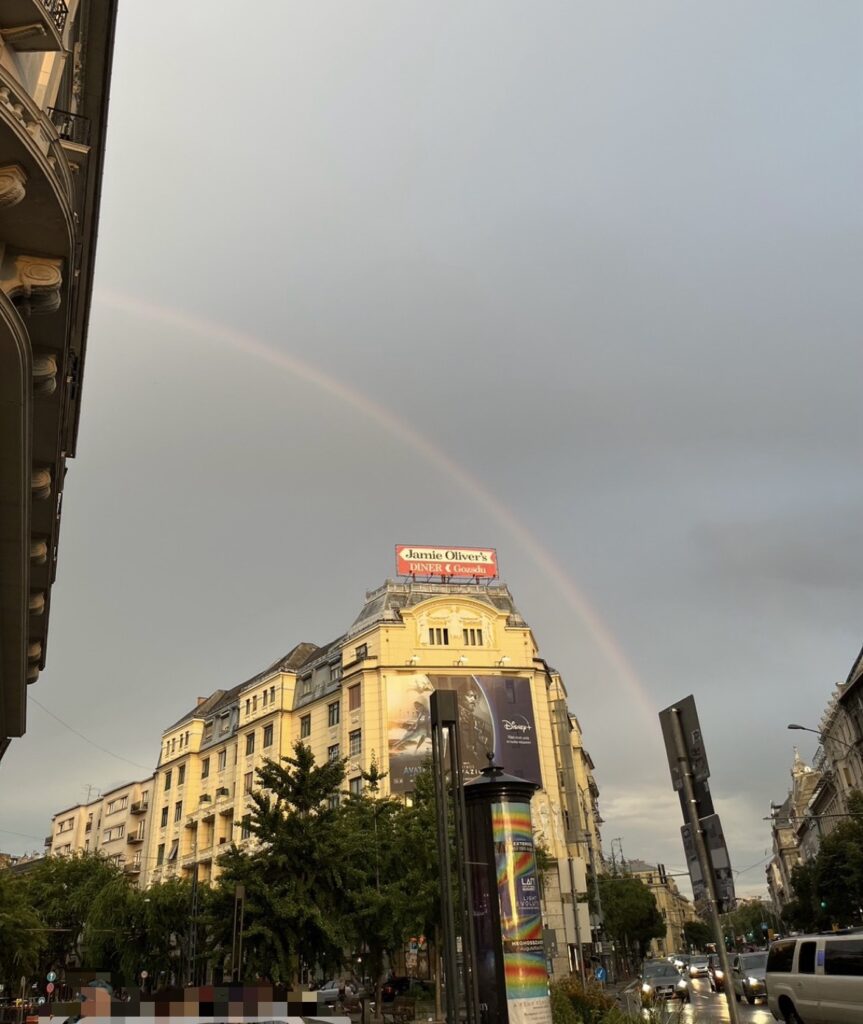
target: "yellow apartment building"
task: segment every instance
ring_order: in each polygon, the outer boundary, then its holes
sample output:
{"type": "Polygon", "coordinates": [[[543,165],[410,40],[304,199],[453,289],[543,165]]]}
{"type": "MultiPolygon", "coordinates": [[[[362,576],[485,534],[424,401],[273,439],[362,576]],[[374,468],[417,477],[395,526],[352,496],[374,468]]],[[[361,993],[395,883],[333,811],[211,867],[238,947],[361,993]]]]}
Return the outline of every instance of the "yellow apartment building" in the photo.
{"type": "Polygon", "coordinates": [[[664,937],[651,940],[650,952],[654,956],[661,957],[677,952],[685,952],[689,950],[684,938],[684,925],[687,921],[696,920],[698,916],[690,900],[679,892],[675,879],[660,871],[659,866],[650,864],[637,860],[627,862],[627,872],[640,879],[647,885],[654,896],[659,910],[666,924],[666,933],[664,937]]]}
{"type": "Polygon", "coordinates": [[[45,839],[46,853],[54,856],[88,852],[100,852],[137,880],[141,877],[149,820],[148,811],[153,779],[149,778],[112,788],[91,801],[64,809],[53,816],[51,834],[45,839]]]}
{"type": "Polygon", "coordinates": [[[416,775],[431,754],[429,698],[435,688],[458,691],[464,771],[468,779],[479,774],[490,752],[506,770],[536,782],[539,788],[532,804],[536,837],[554,859],[557,867],[544,880],[546,924],[554,940],[548,949],[555,973],[569,973],[578,944],[592,940],[586,904],[580,902],[576,919],[572,892],[586,892],[585,869],[591,851],[600,851],[598,791],[577,719],[569,712],[563,680],[540,656],[536,642],[504,583],[390,581],[368,593],[358,616],[344,634],[324,647],[303,643],[250,680],[205,698],[164,732],[153,788],[151,821],[141,880],[148,885],[179,874],[205,880],[217,878],[219,850],[233,840],[242,846],[253,842],[243,825],[256,772],[263,759],[284,757],[300,739],[311,747],[318,760],[347,758],[346,790],[358,793],[373,757],[385,775],[384,792],[408,798],[416,775]]]}

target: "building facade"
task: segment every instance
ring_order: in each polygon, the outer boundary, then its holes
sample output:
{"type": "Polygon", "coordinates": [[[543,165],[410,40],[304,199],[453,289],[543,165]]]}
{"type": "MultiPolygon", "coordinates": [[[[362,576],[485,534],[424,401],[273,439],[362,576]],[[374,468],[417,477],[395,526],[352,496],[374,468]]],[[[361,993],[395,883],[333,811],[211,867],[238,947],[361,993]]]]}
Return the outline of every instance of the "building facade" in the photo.
{"type": "Polygon", "coordinates": [[[821,774],[803,762],[796,748],[791,770],[792,786],[783,804],[771,806],[772,857],[766,868],[767,883],[772,903],[778,914],[793,897],[791,878],[794,867],[802,861],[806,851],[801,852],[800,827],[806,816],[808,807],[820,783],[821,774]]]}
{"type": "Polygon", "coordinates": [[[563,679],[540,657],[535,639],[504,584],[389,582],[368,594],[358,617],[344,634],[323,647],[302,643],[264,671],[236,687],[206,697],[164,732],[154,781],[148,844],[143,859],[142,882],[149,885],[177,875],[207,880],[218,877],[220,848],[235,840],[241,847],[254,842],[248,831],[249,793],[257,786],[255,772],[264,759],[289,755],[298,740],[310,746],[318,761],[347,759],[345,791],[359,793],[373,760],[386,775],[382,792],[409,799],[417,774],[431,755],[429,696],[437,688],[458,692],[465,777],[478,776],[491,752],[507,771],[534,780],[539,788],[532,806],[536,835],[556,864],[544,881],[546,924],[555,937],[554,971],[568,974],[579,945],[591,942],[587,904],[572,897],[586,892],[586,866],[591,856],[600,857],[598,790],[577,719],[569,712],[563,679]]]}
{"type": "Polygon", "coordinates": [[[150,820],[149,812],[153,781],[149,778],[112,788],[93,800],[64,809],[53,816],[51,834],[45,842],[48,855],[58,856],[100,852],[136,880],[143,875],[143,860],[147,846],[147,832],[150,820]]]}
{"type": "Polygon", "coordinates": [[[45,663],[51,588],[56,572],[61,503],[67,459],[75,455],[93,271],[106,127],[108,91],[117,0],[4,0],[0,5],[0,758],[12,739],[26,731],[26,687],[37,679],[45,663]]]}
{"type": "Polygon", "coordinates": [[[655,957],[667,956],[676,952],[686,952],[688,948],[684,934],[684,924],[698,918],[691,901],[680,892],[673,877],[668,876],[663,867],[638,860],[631,860],[626,863],[627,872],[639,879],[648,887],[656,899],[657,907],[666,925],[666,934],[661,938],[650,940],[650,954],[655,957]]]}

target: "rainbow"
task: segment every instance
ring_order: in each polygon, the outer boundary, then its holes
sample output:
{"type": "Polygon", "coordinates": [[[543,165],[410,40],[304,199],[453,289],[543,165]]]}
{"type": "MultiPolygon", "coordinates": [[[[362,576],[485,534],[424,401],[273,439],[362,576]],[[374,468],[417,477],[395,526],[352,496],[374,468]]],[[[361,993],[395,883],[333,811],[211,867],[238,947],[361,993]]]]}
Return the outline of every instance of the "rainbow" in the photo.
{"type": "Polygon", "coordinates": [[[555,558],[501,500],[471,475],[468,470],[406,420],[362,392],[295,355],[278,349],[255,336],[226,325],[170,307],[156,304],[117,290],[100,288],[96,292],[96,299],[102,306],[199,336],[243,353],[288,373],[364,416],[410,448],[473,499],[514,539],[553,584],[572,612],[583,624],[619,680],[648,717],[655,716],[656,710],[634,668],[611,630],[577,585],[560,567],[555,558]]]}

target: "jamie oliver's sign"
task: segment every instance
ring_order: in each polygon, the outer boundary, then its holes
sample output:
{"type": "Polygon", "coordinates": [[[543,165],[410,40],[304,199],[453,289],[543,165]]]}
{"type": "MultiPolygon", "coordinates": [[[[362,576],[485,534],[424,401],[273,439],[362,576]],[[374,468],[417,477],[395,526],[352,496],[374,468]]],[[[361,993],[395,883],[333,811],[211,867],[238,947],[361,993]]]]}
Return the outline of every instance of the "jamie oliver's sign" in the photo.
{"type": "Polygon", "coordinates": [[[471,577],[494,578],[498,576],[496,549],[418,547],[406,545],[396,545],[397,574],[402,575],[415,575],[453,577],[471,577]]]}

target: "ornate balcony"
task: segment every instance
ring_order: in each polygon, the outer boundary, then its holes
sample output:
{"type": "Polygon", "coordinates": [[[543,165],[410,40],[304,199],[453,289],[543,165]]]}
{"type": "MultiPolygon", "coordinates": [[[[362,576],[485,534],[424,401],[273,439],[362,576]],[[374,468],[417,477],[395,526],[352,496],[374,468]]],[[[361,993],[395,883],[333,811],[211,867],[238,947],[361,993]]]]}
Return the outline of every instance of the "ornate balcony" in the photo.
{"type": "Polygon", "coordinates": [[[0,6],[0,35],[7,44],[18,51],[31,52],[59,51],[63,49],[63,34],[68,14],[68,9],[65,0],[4,0],[0,6]]]}

